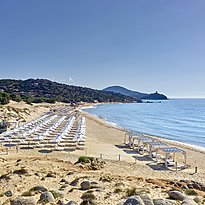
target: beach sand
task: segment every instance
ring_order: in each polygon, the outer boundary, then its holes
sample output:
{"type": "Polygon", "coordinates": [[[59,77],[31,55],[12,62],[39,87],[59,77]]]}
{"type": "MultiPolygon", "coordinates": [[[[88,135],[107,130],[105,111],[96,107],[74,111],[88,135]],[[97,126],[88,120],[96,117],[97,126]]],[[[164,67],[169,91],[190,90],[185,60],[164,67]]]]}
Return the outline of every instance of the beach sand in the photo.
{"type": "MultiPolygon", "coordinates": [[[[10,200],[18,196],[27,191],[36,185],[41,185],[46,187],[50,190],[55,189],[60,189],[64,184],[60,181],[65,178],[68,182],[63,191],[65,195],[64,200],[74,200],[80,203],[80,198],[85,191],[79,190],[79,183],[75,189],[69,184],[75,179],[80,178],[78,182],[82,182],[85,178],[92,181],[98,182],[103,189],[100,191],[93,191],[97,198],[97,204],[116,204],[127,197],[126,191],[133,187],[137,188],[139,192],[146,192],[153,198],[163,198],[167,197],[166,191],[172,189],[171,185],[165,185],[166,180],[174,182],[187,179],[205,184],[205,153],[197,151],[176,143],[170,142],[178,147],[183,146],[187,153],[187,163],[191,167],[180,171],[173,171],[165,170],[163,166],[158,165],[148,157],[138,154],[136,150],[129,149],[124,143],[125,131],[121,129],[111,126],[102,120],[84,112],[80,112],[86,119],[86,142],[84,150],[77,150],[73,152],[48,152],[36,149],[30,150],[19,150],[17,154],[15,149],[9,150],[9,156],[1,151],[0,162],[0,176],[9,176],[10,180],[6,181],[0,178],[0,204],[10,204],[10,200]],[[80,155],[90,156],[100,158],[106,163],[103,169],[97,170],[89,170],[83,165],[74,165],[80,155]],[[13,190],[13,196],[9,199],[1,193],[9,190],[13,190]],[[14,174],[14,170],[26,169],[27,173],[22,175],[14,174]],[[105,182],[100,179],[108,177],[110,181],[105,182]],[[47,173],[52,173],[54,177],[47,177],[47,173]],[[121,191],[115,194],[119,184],[121,191]],[[196,166],[199,172],[194,174],[196,166]],[[153,183],[148,182],[150,179],[155,180],[153,183]]],[[[38,105],[35,110],[40,109],[36,113],[35,117],[49,110],[51,106],[43,105],[38,105]]],[[[28,121],[34,118],[34,116],[27,118],[28,121]]],[[[35,195],[36,199],[39,198],[39,195],[35,195]]],[[[177,160],[182,161],[181,156],[177,160]]]]}

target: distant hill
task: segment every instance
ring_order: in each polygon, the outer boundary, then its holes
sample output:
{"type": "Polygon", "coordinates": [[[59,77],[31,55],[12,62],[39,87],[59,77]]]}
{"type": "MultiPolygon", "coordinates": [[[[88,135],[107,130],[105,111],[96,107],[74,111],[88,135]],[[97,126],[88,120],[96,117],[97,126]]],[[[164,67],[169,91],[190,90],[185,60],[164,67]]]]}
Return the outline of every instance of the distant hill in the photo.
{"type": "Polygon", "coordinates": [[[128,96],[136,98],[138,100],[142,99],[151,100],[165,100],[169,99],[165,96],[166,95],[160,94],[157,92],[149,94],[130,90],[126,88],[119,86],[112,86],[108,87],[102,90],[104,91],[116,93],[118,93],[128,96]]]}
{"type": "Polygon", "coordinates": [[[91,89],[89,88],[70,85],[55,82],[45,79],[36,79],[20,80],[2,79],[0,82],[0,104],[7,104],[11,98],[13,101],[19,101],[23,100],[29,103],[37,103],[46,102],[53,103],[57,101],[60,102],[76,103],[81,102],[133,102],[134,98],[117,93],[108,92],[104,91],[91,89]]]}

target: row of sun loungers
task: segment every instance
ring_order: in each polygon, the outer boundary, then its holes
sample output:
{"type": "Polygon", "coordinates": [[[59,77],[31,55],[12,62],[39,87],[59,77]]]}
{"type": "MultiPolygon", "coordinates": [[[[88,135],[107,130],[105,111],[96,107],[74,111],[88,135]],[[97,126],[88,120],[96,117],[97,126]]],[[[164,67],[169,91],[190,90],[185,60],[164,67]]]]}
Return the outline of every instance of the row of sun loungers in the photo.
{"type": "Polygon", "coordinates": [[[12,147],[13,146],[33,148],[44,148],[51,149],[59,151],[64,150],[68,150],[83,149],[85,145],[86,131],[85,118],[73,115],[68,116],[63,114],[68,108],[62,108],[62,110],[58,110],[58,113],[48,113],[36,119],[31,122],[27,123],[22,126],[6,132],[2,133],[0,137],[0,142],[2,146],[12,147]]]}
{"type": "Polygon", "coordinates": [[[128,143],[129,147],[133,149],[137,149],[138,152],[143,155],[147,153],[150,158],[154,158],[155,160],[155,162],[163,161],[164,164],[167,169],[169,165],[170,166],[179,166],[179,165],[176,161],[176,154],[182,154],[184,158],[184,164],[180,166],[184,168],[186,167],[186,152],[183,150],[176,147],[171,147],[165,143],[161,141],[151,137],[146,137],[148,136],[138,133],[131,133],[130,135],[129,133],[128,143]]]}

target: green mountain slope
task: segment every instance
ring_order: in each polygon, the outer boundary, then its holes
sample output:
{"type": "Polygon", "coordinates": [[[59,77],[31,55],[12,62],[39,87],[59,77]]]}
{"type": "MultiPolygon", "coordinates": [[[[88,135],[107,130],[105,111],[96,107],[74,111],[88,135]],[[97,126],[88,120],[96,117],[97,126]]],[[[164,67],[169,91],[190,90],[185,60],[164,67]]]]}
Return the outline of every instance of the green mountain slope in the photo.
{"type": "Polygon", "coordinates": [[[133,97],[139,100],[139,99],[156,100],[165,100],[169,99],[165,96],[166,95],[160,94],[157,92],[149,94],[130,90],[126,88],[119,86],[112,86],[108,87],[102,90],[105,91],[116,93],[118,93],[128,96],[133,97]]]}
{"type": "Polygon", "coordinates": [[[59,83],[44,79],[36,79],[20,80],[2,79],[0,82],[0,104],[7,104],[9,99],[20,101],[21,99],[29,103],[34,103],[47,102],[54,103],[55,101],[64,102],[74,103],[79,102],[131,102],[135,100],[131,97],[120,94],[109,92],[82,87],[69,85],[59,83]],[[4,97],[4,96],[6,96],[6,101],[4,97]],[[3,98],[3,103],[1,102],[3,98]]]}

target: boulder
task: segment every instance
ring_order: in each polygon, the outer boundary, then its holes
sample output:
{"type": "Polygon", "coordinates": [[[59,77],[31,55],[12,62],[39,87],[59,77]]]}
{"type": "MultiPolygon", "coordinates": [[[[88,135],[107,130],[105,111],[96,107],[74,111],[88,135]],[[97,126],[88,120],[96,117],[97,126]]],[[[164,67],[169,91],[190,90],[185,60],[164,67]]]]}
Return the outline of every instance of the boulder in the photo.
{"type": "Polygon", "coordinates": [[[197,203],[192,199],[188,198],[182,201],[182,205],[197,205],[197,203]]]}
{"type": "Polygon", "coordinates": [[[55,201],[54,197],[52,193],[47,191],[47,192],[42,193],[40,196],[40,200],[38,201],[45,203],[54,203],[55,201]]]}
{"type": "Polygon", "coordinates": [[[5,196],[10,197],[13,195],[13,191],[10,190],[5,192],[4,193],[5,196]]]}
{"type": "Polygon", "coordinates": [[[169,191],[168,194],[170,198],[177,200],[183,201],[186,197],[187,196],[182,193],[178,191],[169,191]]]}
{"type": "Polygon", "coordinates": [[[140,196],[140,197],[144,203],[146,205],[154,205],[153,200],[147,195],[144,195],[140,196]]]}
{"type": "Polygon", "coordinates": [[[136,196],[135,197],[133,196],[131,197],[130,197],[125,201],[123,205],[144,205],[144,203],[140,197],[136,196]]]}
{"type": "Polygon", "coordinates": [[[83,181],[80,185],[82,189],[83,190],[87,190],[91,188],[91,183],[88,181],[83,181]]]}
{"type": "Polygon", "coordinates": [[[204,199],[204,197],[202,196],[196,196],[194,199],[195,202],[198,203],[202,203],[204,199]]]}
{"type": "Polygon", "coordinates": [[[33,197],[18,197],[10,201],[10,205],[36,205],[37,202],[35,198],[33,197]]]}
{"type": "Polygon", "coordinates": [[[176,203],[177,202],[166,199],[155,199],[153,200],[154,204],[155,205],[175,205],[176,203]]]}

